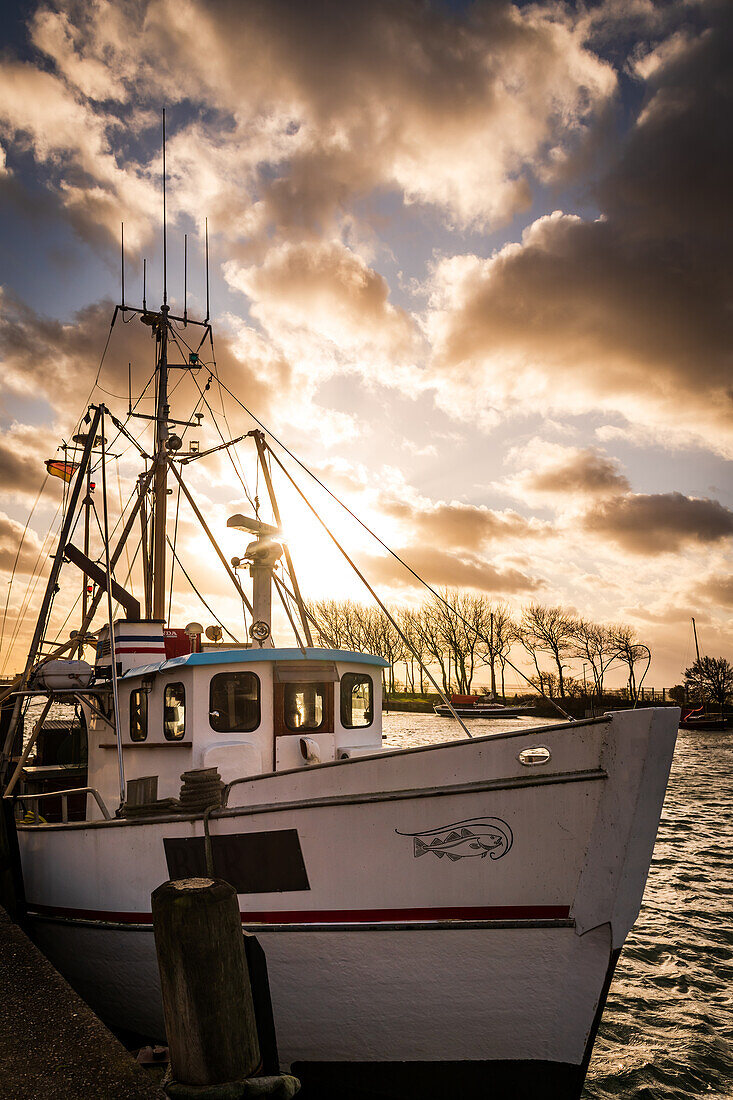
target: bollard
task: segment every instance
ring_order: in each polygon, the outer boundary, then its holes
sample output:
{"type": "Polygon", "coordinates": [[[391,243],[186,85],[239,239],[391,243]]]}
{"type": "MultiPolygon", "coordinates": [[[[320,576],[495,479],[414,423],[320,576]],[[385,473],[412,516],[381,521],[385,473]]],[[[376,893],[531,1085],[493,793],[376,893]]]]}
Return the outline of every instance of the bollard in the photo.
{"type": "Polygon", "coordinates": [[[191,878],[163,883],[152,893],[152,912],[172,1075],[180,1085],[201,1086],[241,1081],[253,1075],[261,1065],[252,995],[246,961],[237,895],[233,887],[220,879],[191,878]]]}

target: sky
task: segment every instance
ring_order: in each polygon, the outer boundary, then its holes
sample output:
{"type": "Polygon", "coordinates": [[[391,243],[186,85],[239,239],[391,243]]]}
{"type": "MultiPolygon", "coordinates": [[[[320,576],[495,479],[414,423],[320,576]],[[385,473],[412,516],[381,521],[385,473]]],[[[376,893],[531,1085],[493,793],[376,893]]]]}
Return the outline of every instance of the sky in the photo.
{"type": "MultiPolygon", "coordinates": [[[[128,363],[136,393],[153,370],[150,334],[138,321],[118,322],[101,359],[120,285],[120,223],[124,221],[126,301],[141,304],[143,257],[147,258],[147,304],[158,306],[162,292],[161,107],[167,112],[168,291],[174,310],[183,311],[183,234],[188,234],[187,310],[200,318],[206,311],[202,226],[208,218],[216,371],[230,391],[431,584],[469,588],[517,610],[534,600],[601,622],[630,624],[655,655],[648,683],[671,686],[694,656],[690,620],[695,615],[703,651],[733,658],[732,352],[733,6],[705,0],[601,0],[597,3],[412,0],[267,0],[87,0],[9,6],[0,56],[0,591],[6,602],[0,666],[21,666],[61,500],[62,482],[49,480],[18,546],[45,474],[43,462],[74,434],[90,400],[126,414],[128,363]]],[[[187,480],[228,555],[242,553],[245,539],[225,526],[259,492],[251,444],[184,467],[187,480]]],[[[310,598],[366,598],[356,579],[289,488],[280,481],[284,525],[303,589],[310,598]]],[[[414,606],[424,595],[411,577],[288,461],[291,470],[387,603],[414,606]]],[[[255,424],[216,381],[199,397],[213,369],[210,355],[195,380],[179,371],[173,416],[204,412],[201,430],[187,429],[202,449],[255,424]]],[[[192,515],[170,496],[171,529],[183,565],[234,632],[243,630],[241,610],[192,515]]],[[[135,487],[134,449],[114,433],[109,448],[120,458],[109,491],[115,519],[135,487]]],[[[53,628],[62,639],[77,624],[79,579],[68,566],[54,606],[53,628]]],[[[171,622],[211,621],[179,570],[174,576],[171,622]]]]}

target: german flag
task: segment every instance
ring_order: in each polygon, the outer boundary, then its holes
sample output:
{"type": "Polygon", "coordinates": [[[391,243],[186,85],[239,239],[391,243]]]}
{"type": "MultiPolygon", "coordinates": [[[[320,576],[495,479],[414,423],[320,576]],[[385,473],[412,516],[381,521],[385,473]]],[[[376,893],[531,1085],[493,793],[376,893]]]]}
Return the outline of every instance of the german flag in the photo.
{"type": "Polygon", "coordinates": [[[66,482],[70,482],[79,465],[78,463],[66,462],[62,460],[51,459],[44,462],[49,475],[61,478],[66,482]]]}

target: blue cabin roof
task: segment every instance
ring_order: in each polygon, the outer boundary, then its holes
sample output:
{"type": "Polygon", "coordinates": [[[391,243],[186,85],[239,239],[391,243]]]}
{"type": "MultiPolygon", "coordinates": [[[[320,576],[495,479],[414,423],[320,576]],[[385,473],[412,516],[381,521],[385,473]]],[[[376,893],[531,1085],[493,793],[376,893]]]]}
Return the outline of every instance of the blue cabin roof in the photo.
{"type": "Polygon", "coordinates": [[[314,648],[273,648],[231,649],[220,649],[188,654],[161,662],[138,667],[126,671],[119,679],[129,679],[143,675],[186,667],[241,663],[246,664],[257,662],[298,661],[322,661],[327,660],[336,662],[368,664],[383,668],[389,667],[389,663],[384,659],[376,655],[351,651],[314,648]]]}

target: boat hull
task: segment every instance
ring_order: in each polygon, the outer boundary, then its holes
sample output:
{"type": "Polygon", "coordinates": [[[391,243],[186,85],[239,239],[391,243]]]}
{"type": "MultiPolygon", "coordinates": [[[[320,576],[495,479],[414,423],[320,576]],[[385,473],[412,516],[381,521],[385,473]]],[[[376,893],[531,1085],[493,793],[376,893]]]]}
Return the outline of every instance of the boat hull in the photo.
{"type": "MultiPolygon", "coordinates": [[[[543,1086],[541,1096],[579,1096],[582,1071],[615,959],[608,925],[579,937],[570,923],[494,922],[465,927],[443,926],[282,930],[252,926],[266,952],[281,1061],[311,1086],[314,1096],[345,1095],[358,1084],[362,1096],[367,1078],[374,1095],[422,1096],[432,1069],[431,1096],[443,1095],[438,1084],[442,1074],[446,1098],[490,1069],[490,1080],[506,1078],[519,1097],[540,1083],[543,1066],[565,1091],[550,1092],[543,1086]],[[567,1091],[572,1081],[578,1084],[577,1092],[567,1091]]],[[[164,1032],[152,928],[82,927],[75,923],[36,919],[34,937],[60,970],[74,974],[74,986],[106,1020],[164,1041],[164,1032]],[[99,982],[101,973],[118,975],[114,982],[99,982]]]]}
{"type": "MultiPolygon", "coordinates": [[[[267,958],[281,1061],[312,1083],[315,1096],[412,1096],[435,1095],[454,1095],[473,1078],[511,1081],[512,1095],[521,1096],[557,1077],[557,1096],[578,1097],[613,964],[640,905],[674,745],[677,714],[647,710],[565,727],[546,727],[262,777],[232,789],[241,804],[210,821],[216,871],[237,886],[243,925],[258,934],[267,958]],[[521,750],[541,745],[550,751],[549,766],[523,767],[521,750]]],[[[36,937],[45,952],[100,1014],[112,1024],[162,1039],[163,1025],[150,913],[150,893],[162,880],[204,870],[202,819],[171,819],[19,828],[26,892],[36,937]]]]}
{"type": "Polygon", "coordinates": [[[444,704],[435,704],[434,711],[437,716],[452,718],[456,715],[462,718],[485,719],[500,719],[513,718],[533,714],[533,708],[492,707],[470,706],[455,706],[451,708],[444,704]]]}

